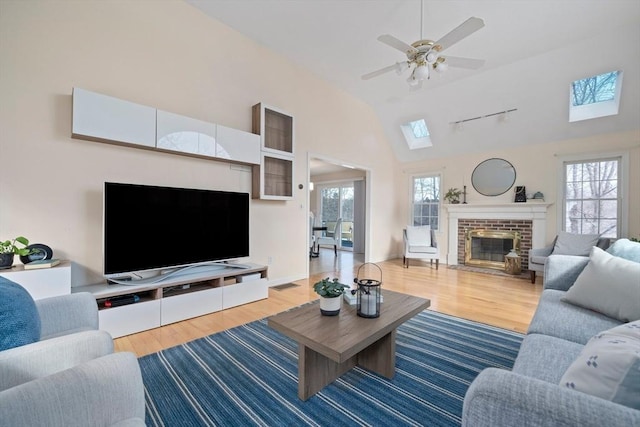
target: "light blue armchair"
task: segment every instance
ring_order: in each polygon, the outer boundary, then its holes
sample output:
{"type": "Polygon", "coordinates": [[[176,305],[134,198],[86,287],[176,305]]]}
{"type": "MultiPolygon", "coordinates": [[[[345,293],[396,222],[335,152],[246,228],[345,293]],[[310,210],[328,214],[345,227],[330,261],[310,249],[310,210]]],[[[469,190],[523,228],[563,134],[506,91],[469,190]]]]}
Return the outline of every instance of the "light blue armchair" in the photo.
{"type": "MultiPolygon", "coordinates": [[[[0,351],[0,426],[111,426],[144,426],[145,409],[143,384],[137,358],[131,353],[114,353],[113,340],[107,332],[98,330],[98,315],[96,301],[92,295],[85,293],[43,299],[35,302],[41,325],[41,337],[39,341],[0,351]]],[[[0,322],[0,336],[5,338],[10,331],[1,329],[6,325],[0,322]]]]}
{"type": "MultiPolygon", "coordinates": [[[[545,263],[547,259],[553,252],[557,237],[557,235],[552,243],[542,248],[535,248],[530,250],[528,256],[528,267],[530,274],[531,284],[535,283],[537,273],[543,274],[545,269],[545,263]]],[[[610,246],[610,238],[599,238],[596,245],[605,251],[610,246]]]]}

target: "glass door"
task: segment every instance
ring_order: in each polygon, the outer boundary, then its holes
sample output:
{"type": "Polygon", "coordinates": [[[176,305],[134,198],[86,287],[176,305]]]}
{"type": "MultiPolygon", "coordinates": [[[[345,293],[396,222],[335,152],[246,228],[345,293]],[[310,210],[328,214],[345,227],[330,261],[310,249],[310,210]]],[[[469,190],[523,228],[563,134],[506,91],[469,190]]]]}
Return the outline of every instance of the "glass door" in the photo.
{"type": "Polygon", "coordinates": [[[340,183],[323,185],[320,189],[319,195],[320,199],[320,218],[322,226],[327,226],[327,236],[333,237],[334,230],[341,235],[339,247],[346,250],[353,250],[354,208],[354,189],[353,182],[340,183]],[[335,230],[336,223],[338,218],[342,218],[342,224],[339,230],[335,230]]]}

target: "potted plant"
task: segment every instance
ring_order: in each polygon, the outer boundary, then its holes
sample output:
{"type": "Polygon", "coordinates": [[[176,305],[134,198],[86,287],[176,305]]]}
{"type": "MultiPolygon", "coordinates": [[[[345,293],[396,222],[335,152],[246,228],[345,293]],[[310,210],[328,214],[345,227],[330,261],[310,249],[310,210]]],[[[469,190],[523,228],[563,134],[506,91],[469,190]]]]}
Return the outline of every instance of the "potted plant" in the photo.
{"type": "Polygon", "coordinates": [[[463,192],[457,188],[450,188],[447,192],[444,197],[445,200],[452,204],[458,204],[459,202],[460,196],[463,192]]]}
{"type": "Polygon", "coordinates": [[[28,239],[20,235],[12,240],[0,241],[0,269],[7,269],[12,267],[14,258],[14,255],[24,256],[30,254],[31,250],[27,248],[29,243],[28,239]]]}
{"type": "Polygon", "coordinates": [[[335,278],[331,280],[328,277],[314,284],[314,290],[320,297],[320,309],[322,314],[328,316],[334,316],[340,313],[342,301],[342,296],[345,290],[349,287],[341,283],[335,278]]]}

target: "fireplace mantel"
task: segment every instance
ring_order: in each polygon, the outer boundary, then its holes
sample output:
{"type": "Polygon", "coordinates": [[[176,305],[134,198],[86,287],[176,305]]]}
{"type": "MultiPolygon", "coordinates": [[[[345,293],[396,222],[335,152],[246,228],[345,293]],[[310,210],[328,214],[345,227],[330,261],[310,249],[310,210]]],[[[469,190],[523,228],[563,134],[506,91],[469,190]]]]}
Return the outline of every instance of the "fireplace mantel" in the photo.
{"type": "Polygon", "coordinates": [[[545,246],[547,214],[548,207],[554,203],[540,202],[529,202],[527,203],[507,203],[485,204],[445,204],[443,205],[448,212],[448,246],[447,263],[450,265],[458,265],[458,220],[462,218],[467,219],[497,219],[504,220],[508,219],[523,220],[532,220],[532,248],[541,247],[545,246]]]}

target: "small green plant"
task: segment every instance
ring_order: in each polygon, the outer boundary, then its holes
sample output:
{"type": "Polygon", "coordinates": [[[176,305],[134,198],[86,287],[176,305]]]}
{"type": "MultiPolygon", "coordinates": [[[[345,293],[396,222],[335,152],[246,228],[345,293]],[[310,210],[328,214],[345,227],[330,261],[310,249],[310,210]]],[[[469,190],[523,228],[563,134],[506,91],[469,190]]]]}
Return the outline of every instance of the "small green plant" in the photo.
{"type": "Polygon", "coordinates": [[[316,283],[315,283],[313,287],[315,292],[319,294],[322,297],[330,298],[335,297],[340,297],[349,286],[343,284],[339,282],[337,278],[330,280],[328,277],[316,283]]]}
{"type": "Polygon", "coordinates": [[[638,238],[630,237],[629,240],[633,242],[639,242],[638,238]]]}
{"type": "Polygon", "coordinates": [[[29,244],[29,240],[23,236],[19,236],[12,240],[0,241],[0,254],[6,254],[11,253],[15,254],[19,256],[25,256],[30,254],[31,250],[26,248],[29,244]]]}
{"type": "Polygon", "coordinates": [[[450,188],[445,195],[444,198],[446,200],[450,203],[459,203],[460,195],[462,194],[462,190],[461,190],[457,188],[450,188]]]}

